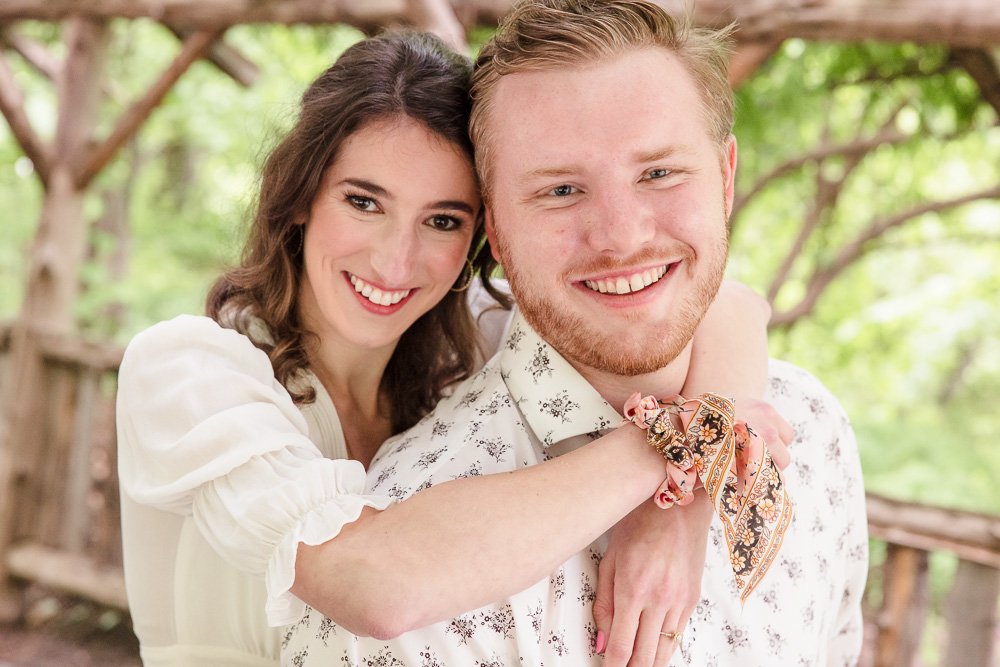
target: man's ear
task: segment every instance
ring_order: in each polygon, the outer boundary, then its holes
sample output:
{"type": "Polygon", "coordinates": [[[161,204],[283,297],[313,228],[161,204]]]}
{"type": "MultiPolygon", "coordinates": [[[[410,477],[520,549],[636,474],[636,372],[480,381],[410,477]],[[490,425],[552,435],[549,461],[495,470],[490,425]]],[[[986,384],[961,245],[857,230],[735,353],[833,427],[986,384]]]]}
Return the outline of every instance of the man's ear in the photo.
{"type": "Polygon", "coordinates": [[[485,211],[484,222],[487,238],[489,242],[492,256],[497,262],[501,262],[498,252],[498,246],[492,211],[491,207],[486,206],[485,211]]]}
{"type": "Polygon", "coordinates": [[[730,135],[724,145],[724,150],[723,173],[725,198],[726,218],[728,219],[732,212],[734,199],[735,187],[735,178],[737,166],[737,141],[734,135],[730,135]]]}

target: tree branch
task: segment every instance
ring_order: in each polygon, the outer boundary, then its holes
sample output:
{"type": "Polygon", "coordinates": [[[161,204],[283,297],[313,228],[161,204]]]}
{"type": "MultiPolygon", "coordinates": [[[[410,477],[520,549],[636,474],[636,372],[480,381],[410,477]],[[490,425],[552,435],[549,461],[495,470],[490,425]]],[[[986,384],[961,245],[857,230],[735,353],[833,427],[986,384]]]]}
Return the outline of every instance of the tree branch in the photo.
{"type": "Polygon", "coordinates": [[[181,52],[140,100],[133,104],[120,118],[118,123],[110,135],[90,154],[77,174],[76,181],[78,187],[83,188],[96,176],[111,159],[123,144],[133,136],[170,89],[193,62],[202,57],[208,49],[223,32],[218,30],[207,30],[195,33],[184,42],[181,52]]]}
{"type": "MultiPolygon", "coordinates": [[[[826,178],[821,167],[816,173],[816,195],[813,200],[809,213],[795,240],[775,274],[767,291],[767,300],[773,306],[776,297],[787,280],[792,268],[814,232],[828,216],[824,215],[835,206],[843,190],[844,184],[868,154],[867,151],[852,151],[842,154],[845,160],[843,169],[836,179],[832,180],[826,178]]],[[[897,106],[883,122],[876,136],[892,134],[897,115],[906,103],[897,106]]],[[[829,126],[827,126],[823,142],[827,144],[829,126]]]]}
{"type": "Polygon", "coordinates": [[[978,334],[960,344],[958,351],[958,357],[954,365],[949,371],[943,381],[937,397],[937,403],[947,407],[955,398],[962,386],[967,372],[973,365],[979,352],[983,342],[982,334],[978,334]]]}
{"type": "Polygon", "coordinates": [[[947,200],[925,203],[894,215],[875,220],[852,240],[844,244],[834,259],[825,266],[817,268],[809,280],[804,297],[793,307],[773,314],[768,328],[785,328],[812,312],[822,294],[832,281],[870,250],[871,242],[883,236],[886,232],[922,215],[949,210],[976,201],[988,199],[1000,199],[1000,185],[974,193],[947,200]]]}
{"type": "Polygon", "coordinates": [[[994,57],[987,49],[967,49],[957,48],[952,50],[952,55],[955,61],[966,70],[979,87],[983,99],[992,106],[1000,118],[1000,70],[994,57]]]}
{"type": "Polygon", "coordinates": [[[748,79],[780,48],[782,40],[777,39],[764,42],[739,42],[736,47],[730,59],[728,70],[728,78],[731,87],[735,89],[748,79]]]}
{"type": "Polygon", "coordinates": [[[6,59],[0,56],[0,111],[7,120],[13,136],[25,154],[33,163],[35,172],[45,187],[48,183],[52,158],[50,149],[39,137],[34,130],[24,110],[23,96],[15,81],[6,59]]]}
{"type": "MultiPolygon", "coordinates": [[[[248,87],[253,84],[259,74],[259,70],[255,63],[248,59],[235,48],[227,44],[220,39],[213,43],[204,57],[219,69],[243,87],[248,87]]],[[[192,30],[166,26],[177,38],[183,41],[189,38],[193,34],[192,30]]]]}
{"type": "Polygon", "coordinates": [[[15,50],[22,58],[44,76],[54,81],[57,77],[61,68],[59,61],[53,56],[44,45],[18,34],[8,26],[0,26],[0,42],[15,50]]]}
{"type": "Polygon", "coordinates": [[[796,156],[777,166],[758,180],[746,192],[736,196],[731,217],[735,218],[747,204],[773,181],[789,174],[812,162],[820,162],[831,157],[840,157],[849,158],[865,154],[882,145],[899,145],[917,136],[904,134],[895,129],[888,129],[868,138],[856,140],[850,143],[835,145],[824,145],[812,151],[796,156]]]}

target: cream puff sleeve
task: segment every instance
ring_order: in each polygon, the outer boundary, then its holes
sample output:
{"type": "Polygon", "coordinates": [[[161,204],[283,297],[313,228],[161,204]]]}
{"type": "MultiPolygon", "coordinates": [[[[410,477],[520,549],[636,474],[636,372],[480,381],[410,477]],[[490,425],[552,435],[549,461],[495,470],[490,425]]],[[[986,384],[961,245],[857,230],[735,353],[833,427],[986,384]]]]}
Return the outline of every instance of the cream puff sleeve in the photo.
{"type": "Polygon", "coordinates": [[[268,593],[267,614],[271,626],[297,621],[305,606],[289,592],[293,579],[297,543],[318,544],[336,537],[343,525],[356,519],[365,505],[381,509],[391,504],[388,498],[364,494],[365,470],[358,461],[326,459],[309,438],[306,421],[283,386],[275,379],[268,357],[244,336],[205,317],[181,316],[141,332],[128,346],[120,369],[117,404],[118,422],[119,470],[122,492],[139,504],[191,517],[212,547],[234,568],[263,575],[268,593]]]}
{"type": "MultiPolygon", "coordinates": [[[[483,363],[496,352],[510,324],[514,310],[506,310],[486,291],[479,280],[474,280],[468,291],[468,301],[471,314],[483,338],[486,354],[483,363]]],[[[498,290],[507,295],[512,295],[506,279],[495,279],[491,282],[498,290]]]]}

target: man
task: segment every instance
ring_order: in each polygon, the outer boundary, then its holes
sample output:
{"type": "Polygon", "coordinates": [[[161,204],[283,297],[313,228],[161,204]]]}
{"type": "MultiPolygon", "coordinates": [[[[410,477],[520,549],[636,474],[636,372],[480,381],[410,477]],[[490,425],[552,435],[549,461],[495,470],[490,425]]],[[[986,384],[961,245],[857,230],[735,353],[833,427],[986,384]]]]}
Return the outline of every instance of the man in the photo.
{"type": "MultiPolygon", "coordinates": [[[[725,35],[694,30],[644,0],[535,0],[516,7],[481,53],[474,77],[473,133],[492,243],[519,304],[499,354],[411,431],[387,443],[370,469],[370,490],[403,498],[427,486],[458,477],[511,471],[570,451],[600,431],[621,423],[620,407],[635,390],[661,397],[677,394],[687,373],[693,333],[718,289],[724,271],[737,151],[732,129],[732,98],[725,79],[725,35]]],[[[784,481],[796,510],[779,555],[757,589],[741,605],[728,546],[717,518],[711,528],[700,603],[686,628],[663,628],[662,636],[680,645],[672,665],[854,665],[861,647],[860,603],[867,563],[863,489],[853,436],[837,402],[813,377],[787,364],[772,362],[768,401],[793,424],[798,436],[784,481]]],[[[607,543],[603,538],[561,565],[550,577],[503,601],[391,640],[341,639],[330,621],[308,616],[290,632],[292,653],[317,664],[373,665],[601,665],[593,611],[597,568],[607,543]]]]}

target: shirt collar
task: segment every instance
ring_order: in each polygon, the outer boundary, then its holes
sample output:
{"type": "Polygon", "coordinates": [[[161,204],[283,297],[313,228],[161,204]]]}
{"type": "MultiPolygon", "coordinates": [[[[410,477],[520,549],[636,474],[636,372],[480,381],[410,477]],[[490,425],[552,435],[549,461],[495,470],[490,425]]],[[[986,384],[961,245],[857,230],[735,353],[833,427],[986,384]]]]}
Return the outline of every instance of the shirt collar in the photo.
{"type": "Polygon", "coordinates": [[[581,435],[597,435],[620,424],[623,418],[568,362],[529,325],[517,309],[501,346],[499,362],[502,377],[511,395],[537,439],[547,447],[566,439],[581,435]]]}

